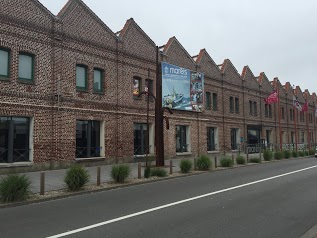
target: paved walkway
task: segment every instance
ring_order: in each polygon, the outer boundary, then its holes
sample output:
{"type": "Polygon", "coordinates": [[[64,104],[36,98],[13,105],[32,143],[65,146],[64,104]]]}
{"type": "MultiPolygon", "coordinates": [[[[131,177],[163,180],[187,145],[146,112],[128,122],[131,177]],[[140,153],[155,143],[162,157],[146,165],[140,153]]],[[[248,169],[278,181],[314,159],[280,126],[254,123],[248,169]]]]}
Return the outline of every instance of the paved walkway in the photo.
{"type": "MultiPolygon", "coordinates": [[[[49,170],[45,171],[45,192],[49,191],[67,188],[67,187],[63,180],[67,169],[62,169],[60,170],[49,170]]],[[[90,176],[90,180],[89,184],[96,184],[97,178],[97,167],[101,167],[101,183],[112,181],[111,175],[111,171],[112,165],[103,165],[101,166],[85,167],[89,172],[90,176]]],[[[36,172],[32,172],[22,173],[20,174],[26,174],[31,180],[31,191],[34,193],[40,193],[40,184],[41,170],[36,172]]],[[[130,178],[138,178],[138,163],[128,163],[131,169],[130,178]]],[[[181,159],[173,159],[173,172],[180,171],[179,164],[181,159]]],[[[144,167],[141,167],[141,175],[143,178],[144,172],[144,167]]],[[[169,166],[170,162],[169,160],[165,160],[165,165],[169,166]]],[[[4,176],[6,175],[0,175],[0,178],[4,176]]],[[[169,172],[169,167],[166,168],[169,172]]],[[[153,161],[152,164],[156,164],[153,161]]],[[[141,164],[144,165],[144,163],[141,164]]]]}

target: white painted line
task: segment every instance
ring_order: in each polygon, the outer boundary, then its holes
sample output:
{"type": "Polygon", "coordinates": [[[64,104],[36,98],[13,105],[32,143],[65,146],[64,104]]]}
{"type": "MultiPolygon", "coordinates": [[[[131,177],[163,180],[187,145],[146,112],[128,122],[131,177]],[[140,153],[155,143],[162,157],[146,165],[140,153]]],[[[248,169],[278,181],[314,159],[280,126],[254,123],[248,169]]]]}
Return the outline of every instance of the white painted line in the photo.
{"type": "Polygon", "coordinates": [[[314,166],[313,166],[298,170],[286,173],[271,177],[259,180],[228,188],[209,193],[194,197],[167,204],[149,209],[135,213],[120,217],[102,222],[92,225],[84,227],[63,233],[47,237],[48,238],[57,238],[66,236],[84,231],[91,229],[120,221],[148,213],[166,208],[188,202],[206,197],[236,189],[244,187],[274,179],[282,177],[301,172],[307,170],[312,169],[317,167],[317,165],[316,165],[314,166]]]}

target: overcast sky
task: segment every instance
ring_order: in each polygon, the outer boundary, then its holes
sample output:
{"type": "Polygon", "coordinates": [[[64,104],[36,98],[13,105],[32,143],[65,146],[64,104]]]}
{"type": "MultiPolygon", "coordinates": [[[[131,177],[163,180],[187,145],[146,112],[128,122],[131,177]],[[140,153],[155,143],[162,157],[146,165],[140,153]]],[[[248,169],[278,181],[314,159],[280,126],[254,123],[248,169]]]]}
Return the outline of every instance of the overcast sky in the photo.
{"type": "MultiPolygon", "coordinates": [[[[205,48],[216,63],[220,64],[228,57],[241,75],[243,66],[248,65],[256,77],[264,71],[270,81],[277,76],[283,85],[288,81],[292,84],[300,86],[303,92],[307,88],[310,93],[317,92],[317,0],[311,0],[209,0],[162,0],[158,1],[140,0],[129,1],[115,0],[83,0],[88,7],[114,32],[121,30],[127,19],[132,17],[156,44],[160,46],[166,44],[169,38],[175,36],[191,56],[197,55],[201,49],[205,48]]],[[[39,0],[43,5],[56,15],[68,0],[39,0]]]]}

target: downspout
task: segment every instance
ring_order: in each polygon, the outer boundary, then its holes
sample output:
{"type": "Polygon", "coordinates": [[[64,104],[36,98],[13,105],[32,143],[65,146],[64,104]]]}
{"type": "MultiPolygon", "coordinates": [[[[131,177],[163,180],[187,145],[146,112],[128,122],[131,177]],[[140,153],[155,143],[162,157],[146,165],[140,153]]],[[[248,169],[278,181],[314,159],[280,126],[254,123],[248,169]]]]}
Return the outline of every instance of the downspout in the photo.
{"type": "Polygon", "coordinates": [[[226,155],[226,148],[225,133],[225,118],[224,103],[224,74],[225,73],[221,72],[222,82],[222,102],[223,118],[223,147],[224,149],[223,154],[226,155]]]}
{"type": "Polygon", "coordinates": [[[116,165],[118,162],[119,153],[118,155],[119,136],[119,100],[119,70],[119,48],[118,50],[119,44],[119,39],[117,39],[116,42],[116,82],[117,80],[116,89],[116,133],[116,156],[115,154],[116,165]]]}

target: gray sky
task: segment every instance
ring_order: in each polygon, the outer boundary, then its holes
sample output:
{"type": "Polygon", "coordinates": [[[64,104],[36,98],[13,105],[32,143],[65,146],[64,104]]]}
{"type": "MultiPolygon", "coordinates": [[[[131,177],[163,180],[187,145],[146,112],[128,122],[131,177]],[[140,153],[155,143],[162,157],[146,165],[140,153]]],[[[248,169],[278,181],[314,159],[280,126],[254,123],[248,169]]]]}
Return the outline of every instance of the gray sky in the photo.
{"type": "MultiPolygon", "coordinates": [[[[106,0],[83,0],[88,7],[114,32],[121,30],[127,19],[132,17],[156,44],[160,46],[167,43],[170,37],[175,36],[190,55],[197,55],[200,49],[205,48],[217,64],[222,63],[225,58],[229,58],[241,75],[243,66],[248,65],[256,77],[264,71],[270,81],[277,76],[283,85],[288,81],[292,84],[300,86],[303,92],[307,88],[310,93],[317,92],[317,63],[316,59],[317,53],[317,0],[311,0],[194,0],[164,0],[156,1],[142,0],[126,1],[118,0],[114,1],[106,0]]],[[[56,15],[68,0],[39,0],[43,5],[56,15]]]]}

